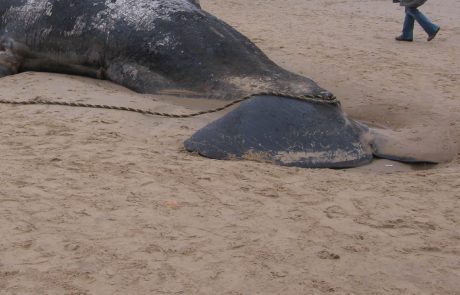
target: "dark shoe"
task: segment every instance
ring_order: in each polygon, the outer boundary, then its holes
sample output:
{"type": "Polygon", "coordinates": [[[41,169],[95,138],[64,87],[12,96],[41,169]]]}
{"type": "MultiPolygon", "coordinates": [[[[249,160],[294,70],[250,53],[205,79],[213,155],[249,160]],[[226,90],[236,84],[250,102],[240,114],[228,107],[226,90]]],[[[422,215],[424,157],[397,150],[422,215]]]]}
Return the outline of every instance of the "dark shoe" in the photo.
{"type": "Polygon", "coordinates": [[[430,41],[434,39],[437,34],[440,30],[440,26],[433,34],[429,35],[429,36],[427,40],[428,41],[430,41]]]}
{"type": "Polygon", "coordinates": [[[401,35],[402,36],[395,37],[396,42],[397,41],[401,41],[412,42],[413,40],[414,39],[409,39],[405,38],[401,35]]]}

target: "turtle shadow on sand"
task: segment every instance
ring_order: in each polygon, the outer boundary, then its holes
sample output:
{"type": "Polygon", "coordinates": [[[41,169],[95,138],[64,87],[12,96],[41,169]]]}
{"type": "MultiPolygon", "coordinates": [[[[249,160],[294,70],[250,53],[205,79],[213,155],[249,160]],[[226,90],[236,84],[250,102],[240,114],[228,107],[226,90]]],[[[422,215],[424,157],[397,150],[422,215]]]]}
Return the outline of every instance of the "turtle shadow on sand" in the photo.
{"type": "Polygon", "coordinates": [[[175,92],[184,95],[223,100],[233,100],[246,96],[255,95],[232,111],[198,131],[184,143],[187,150],[215,159],[249,159],[290,166],[343,168],[359,166],[371,162],[374,156],[412,163],[418,162],[437,163],[444,160],[432,153],[412,148],[410,143],[399,140],[390,134],[373,129],[346,116],[334,96],[310,79],[287,71],[275,64],[249,40],[225,23],[201,9],[197,0],[87,0],[73,1],[43,0],[2,0],[0,4],[0,77],[27,71],[40,71],[73,74],[105,79],[142,93],[158,94],[175,92]],[[286,97],[270,94],[283,93],[286,97]],[[261,96],[256,93],[268,93],[261,96]]]}

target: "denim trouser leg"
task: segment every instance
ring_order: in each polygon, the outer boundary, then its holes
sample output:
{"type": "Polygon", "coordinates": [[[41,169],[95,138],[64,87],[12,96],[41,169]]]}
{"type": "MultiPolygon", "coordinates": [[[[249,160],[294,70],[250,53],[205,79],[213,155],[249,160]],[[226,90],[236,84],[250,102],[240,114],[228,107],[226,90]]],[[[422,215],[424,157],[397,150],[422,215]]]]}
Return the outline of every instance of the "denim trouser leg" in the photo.
{"type": "Polygon", "coordinates": [[[414,21],[415,19],[421,26],[429,36],[435,33],[440,27],[434,24],[422,13],[416,8],[412,8],[406,7],[405,12],[406,12],[406,16],[404,24],[403,33],[403,37],[412,39],[413,35],[414,21]]]}
{"type": "Polygon", "coordinates": [[[413,39],[413,32],[415,20],[411,15],[407,13],[407,10],[406,13],[403,27],[402,36],[405,39],[413,39]]]}

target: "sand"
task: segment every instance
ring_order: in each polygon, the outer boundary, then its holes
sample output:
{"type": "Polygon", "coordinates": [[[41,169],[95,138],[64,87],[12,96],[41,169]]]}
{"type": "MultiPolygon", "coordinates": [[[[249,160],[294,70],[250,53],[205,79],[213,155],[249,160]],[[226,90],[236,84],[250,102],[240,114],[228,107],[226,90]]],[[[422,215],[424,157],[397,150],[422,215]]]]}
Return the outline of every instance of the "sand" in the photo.
{"type": "MultiPolygon", "coordinates": [[[[48,106],[22,106],[0,105],[0,294],[460,294],[460,162],[458,158],[438,166],[410,166],[381,159],[361,168],[342,170],[289,168],[248,161],[215,161],[184,152],[181,143],[197,130],[223,113],[189,119],[169,119],[123,112],[48,106]]],[[[396,43],[393,38],[401,31],[403,10],[389,1],[261,0],[201,0],[203,8],[228,22],[255,42],[275,61],[287,69],[310,77],[338,96],[349,116],[373,125],[391,129],[424,146],[424,133],[440,136],[434,144],[458,154],[460,133],[460,28],[458,21],[460,2],[456,0],[430,1],[422,8],[443,30],[431,43],[417,25],[414,43],[396,43]]],[[[196,105],[153,95],[140,95],[109,82],[56,74],[24,73],[0,79],[0,99],[32,99],[37,98],[123,105],[168,112],[185,113],[196,109],[196,105]]]]}

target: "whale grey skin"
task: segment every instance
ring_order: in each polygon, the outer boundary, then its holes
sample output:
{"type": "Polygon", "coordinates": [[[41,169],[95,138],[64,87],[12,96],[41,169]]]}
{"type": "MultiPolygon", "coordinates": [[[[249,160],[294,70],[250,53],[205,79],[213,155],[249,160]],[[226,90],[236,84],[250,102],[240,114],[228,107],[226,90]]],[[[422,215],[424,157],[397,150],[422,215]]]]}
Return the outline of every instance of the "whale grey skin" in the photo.
{"type": "Polygon", "coordinates": [[[354,167],[369,163],[373,159],[372,149],[368,140],[369,128],[345,117],[339,108],[334,105],[310,103],[294,99],[270,96],[257,96],[248,101],[243,102],[238,108],[200,130],[185,142],[185,148],[190,151],[194,151],[206,157],[217,159],[251,159],[281,165],[314,168],[345,168],[354,167]]]}
{"type": "Polygon", "coordinates": [[[249,40],[225,23],[201,9],[198,1],[194,0],[0,0],[0,78],[24,71],[44,71],[88,76],[107,79],[141,93],[164,93],[220,99],[235,99],[258,93],[283,93],[287,96],[315,97],[316,103],[279,97],[263,96],[252,98],[222,118],[199,131],[184,143],[186,148],[208,157],[223,159],[250,159],[267,161],[282,165],[306,167],[324,167],[339,168],[356,166],[368,163],[372,158],[372,154],[397,160],[413,162],[433,160],[416,154],[402,153],[388,144],[393,139],[382,136],[363,125],[346,118],[332,94],[318,86],[314,81],[282,69],[273,62],[249,40]]]}
{"type": "Polygon", "coordinates": [[[107,79],[141,93],[174,92],[219,99],[233,99],[259,92],[282,92],[293,96],[312,95],[330,99],[332,95],[320,87],[312,80],[286,71],[275,64],[249,40],[225,23],[200,9],[198,2],[191,0],[1,0],[0,5],[0,69],[0,76],[28,70],[67,73],[107,79]]]}

